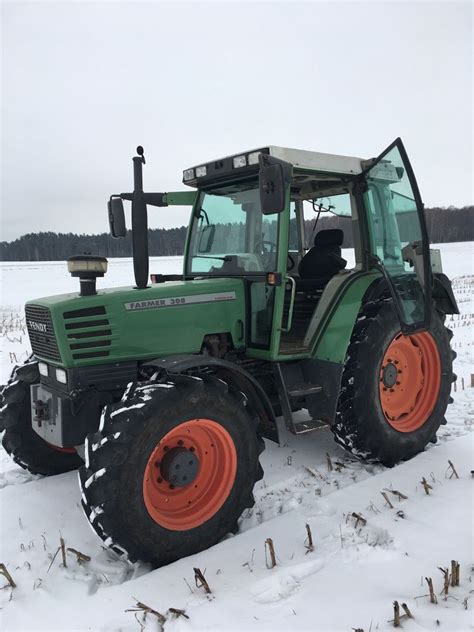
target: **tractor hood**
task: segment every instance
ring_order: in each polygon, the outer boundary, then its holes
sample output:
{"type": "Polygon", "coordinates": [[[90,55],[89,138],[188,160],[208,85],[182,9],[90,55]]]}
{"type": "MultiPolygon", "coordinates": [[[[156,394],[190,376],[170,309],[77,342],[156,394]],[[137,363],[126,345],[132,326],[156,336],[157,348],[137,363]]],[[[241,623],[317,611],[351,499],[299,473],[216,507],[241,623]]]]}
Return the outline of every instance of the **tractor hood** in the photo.
{"type": "Polygon", "coordinates": [[[229,332],[236,348],[244,345],[245,319],[244,283],[242,279],[218,278],[213,279],[165,282],[143,289],[125,287],[101,290],[94,296],[80,296],[76,293],[59,295],[29,301],[25,306],[26,322],[33,352],[38,357],[54,364],[67,367],[83,366],[150,359],[177,353],[200,353],[205,334],[229,332]]]}

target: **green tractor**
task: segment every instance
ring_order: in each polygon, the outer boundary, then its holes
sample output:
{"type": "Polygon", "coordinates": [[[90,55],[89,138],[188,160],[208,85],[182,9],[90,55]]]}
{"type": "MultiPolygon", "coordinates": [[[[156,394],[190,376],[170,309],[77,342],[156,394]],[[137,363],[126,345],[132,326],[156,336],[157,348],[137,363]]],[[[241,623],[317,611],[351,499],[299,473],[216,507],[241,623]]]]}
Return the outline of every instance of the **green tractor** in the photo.
{"type": "Polygon", "coordinates": [[[270,146],[208,162],[185,170],[183,181],[191,190],[171,193],[146,193],[142,188],[143,147],[134,158],[134,192],[112,195],[107,206],[112,236],[126,235],[123,200],[131,201],[135,286],[96,291],[96,280],[108,270],[106,258],[82,255],[68,259],[68,270],[80,280],[80,293],[41,298],[26,303],[26,320],[33,354],[27,363],[15,368],[2,393],[1,423],[4,448],[18,464],[36,474],[51,475],[78,469],[84,511],[93,528],[110,548],[129,557],[163,565],[211,546],[237,528],[242,511],[254,504],[253,487],[264,474],[258,459],[265,447],[263,438],[283,442],[288,433],[303,434],[329,426],[337,442],[357,458],[392,466],[421,452],[435,438],[450,400],[453,356],[445,315],[459,313],[449,280],[442,272],[439,252],[430,250],[422,202],[403,144],[398,138],[378,158],[370,160],[270,146]],[[181,275],[149,274],[147,207],[188,206],[192,207],[181,275]],[[305,235],[305,216],[313,216],[310,244],[305,235]],[[353,245],[353,262],[342,256],[342,244],[353,245]],[[318,219],[324,211],[334,215],[332,222],[318,219]]]}

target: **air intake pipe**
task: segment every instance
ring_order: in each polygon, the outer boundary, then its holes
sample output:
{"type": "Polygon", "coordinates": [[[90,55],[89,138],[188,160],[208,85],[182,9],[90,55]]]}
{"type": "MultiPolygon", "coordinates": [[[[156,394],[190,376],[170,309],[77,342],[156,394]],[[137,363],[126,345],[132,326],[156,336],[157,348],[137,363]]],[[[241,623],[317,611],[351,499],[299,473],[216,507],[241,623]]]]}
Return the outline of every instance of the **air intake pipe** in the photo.
{"type": "Polygon", "coordinates": [[[80,296],[89,296],[97,294],[96,287],[96,281],[97,277],[103,277],[107,271],[108,262],[105,257],[90,255],[78,255],[68,258],[67,262],[68,270],[72,277],[79,277],[80,283],[80,296]]]}

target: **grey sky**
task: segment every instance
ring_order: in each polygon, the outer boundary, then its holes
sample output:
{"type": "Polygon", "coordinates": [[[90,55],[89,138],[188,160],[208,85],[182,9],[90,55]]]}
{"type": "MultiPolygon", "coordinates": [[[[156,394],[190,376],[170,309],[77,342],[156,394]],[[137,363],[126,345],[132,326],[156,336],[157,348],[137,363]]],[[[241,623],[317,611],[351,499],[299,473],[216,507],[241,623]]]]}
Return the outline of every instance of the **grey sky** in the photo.
{"type": "MultiPolygon", "coordinates": [[[[137,144],[143,144],[146,152],[145,190],[181,190],[182,169],[193,164],[267,144],[368,157],[376,155],[397,136],[402,136],[412,161],[426,205],[465,205],[473,202],[472,42],[473,36],[472,6],[471,2],[313,3],[309,2],[249,3],[238,2],[170,3],[41,3],[2,3],[2,176],[1,239],[9,240],[31,231],[98,232],[108,230],[105,204],[109,194],[131,189],[132,155],[137,144]]],[[[150,209],[151,226],[172,226],[187,223],[188,210],[150,209]]]]}

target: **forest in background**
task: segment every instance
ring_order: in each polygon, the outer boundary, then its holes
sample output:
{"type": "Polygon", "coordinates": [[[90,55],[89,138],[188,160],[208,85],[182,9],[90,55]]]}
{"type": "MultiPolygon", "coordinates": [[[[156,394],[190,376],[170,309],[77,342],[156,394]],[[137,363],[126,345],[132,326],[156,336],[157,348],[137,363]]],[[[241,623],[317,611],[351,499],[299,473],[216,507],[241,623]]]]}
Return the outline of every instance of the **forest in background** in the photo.
{"type": "MultiPolygon", "coordinates": [[[[0,261],[27,261],[64,260],[74,254],[93,253],[111,258],[132,256],[131,234],[129,230],[127,236],[122,239],[113,239],[107,232],[96,235],[48,232],[30,233],[10,242],[0,242],[0,261]]],[[[431,243],[474,241],[474,206],[466,206],[461,208],[450,207],[446,208],[435,207],[425,209],[431,243]]],[[[149,256],[178,256],[183,254],[187,226],[176,228],[149,229],[149,256]]],[[[317,226],[318,231],[329,228],[343,228],[345,236],[344,246],[349,247],[353,245],[349,219],[333,216],[321,216],[317,226]]],[[[306,235],[311,235],[313,231],[314,221],[306,220],[306,235]]]]}

